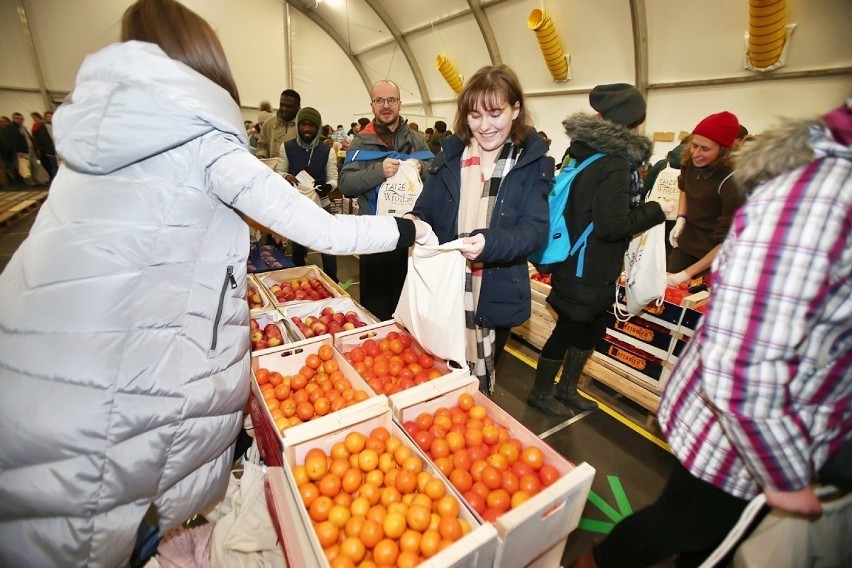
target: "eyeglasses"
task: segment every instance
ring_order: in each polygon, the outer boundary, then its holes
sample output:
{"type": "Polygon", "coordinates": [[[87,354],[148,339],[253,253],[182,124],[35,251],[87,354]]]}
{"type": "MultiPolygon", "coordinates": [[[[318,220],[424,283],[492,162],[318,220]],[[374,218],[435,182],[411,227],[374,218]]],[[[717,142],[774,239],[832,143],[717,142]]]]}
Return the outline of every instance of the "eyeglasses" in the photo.
{"type": "Polygon", "coordinates": [[[386,104],[389,106],[394,106],[400,102],[400,99],[396,97],[383,98],[381,97],[377,97],[372,99],[372,103],[380,107],[386,104]]]}

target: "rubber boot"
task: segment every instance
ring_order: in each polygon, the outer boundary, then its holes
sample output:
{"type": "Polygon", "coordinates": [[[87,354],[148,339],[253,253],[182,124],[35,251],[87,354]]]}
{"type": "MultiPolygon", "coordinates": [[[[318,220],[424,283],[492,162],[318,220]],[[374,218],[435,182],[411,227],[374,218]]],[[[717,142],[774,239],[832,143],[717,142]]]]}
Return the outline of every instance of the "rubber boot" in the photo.
{"type": "Polygon", "coordinates": [[[527,404],[544,412],[550,415],[559,417],[568,418],[572,417],[574,414],[573,410],[559,402],[553,395],[554,385],[554,378],[562,365],[562,361],[540,358],[537,365],[534,387],[531,390],[527,399],[527,404]]]}
{"type": "Polygon", "coordinates": [[[582,351],[576,348],[572,347],[568,349],[564,362],[564,366],[561,378],[556,387],[556,392],[555,397],[564,404],[578,411],[588,411],[598,409],[597,403],[581,396],[578,392],[577,388],[578,382],[585,364],[594,350],[588,350],[582,351]]]}

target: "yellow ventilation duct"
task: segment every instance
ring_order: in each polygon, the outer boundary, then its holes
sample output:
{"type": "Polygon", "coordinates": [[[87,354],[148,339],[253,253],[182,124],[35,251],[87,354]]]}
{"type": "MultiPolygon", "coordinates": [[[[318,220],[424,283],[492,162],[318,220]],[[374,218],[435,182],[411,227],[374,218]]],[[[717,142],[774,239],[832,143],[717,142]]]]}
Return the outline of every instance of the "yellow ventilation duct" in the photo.
{"type": "Polygon", "coordinates": [[[535,32],[543,55],[548,68],[555,81],[565,81],[568,77],[568,60],[563,50],[553,22],[547,13],[540,9],[534,9],[530,14],[527,21],[528,28],[535,32]]]}
{"type": "Polygon", "coordinates": [[[749,34],[747,55],[752,66],[759,69],[764,69],[776,64],[781,56],[785,43],[787,33],[786,24],[786,0],[749,0],[749,34]]]}
{"type": "Polygon", "coordinates": [[[457,94],[461,93],[463,86],[463,80],[459,73],[451,61],[443,54],[439,54],[436,59],[436,66],[439,71],[452,90],[457,94]]]}

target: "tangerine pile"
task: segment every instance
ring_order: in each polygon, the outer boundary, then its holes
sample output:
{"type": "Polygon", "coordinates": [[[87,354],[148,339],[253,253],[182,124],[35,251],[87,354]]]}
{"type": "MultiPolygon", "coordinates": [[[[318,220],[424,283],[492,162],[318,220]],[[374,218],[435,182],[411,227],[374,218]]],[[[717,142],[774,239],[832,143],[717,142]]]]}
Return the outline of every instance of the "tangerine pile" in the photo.
{"type": "Polygon", "coordinates": [[[434,413],[422,412],[412,421],[405,421],[403,427],[419,447],[430,456],[437,467],[449,480],[471,507],[487,521],[493,522],[503,513],[519,506],[543,489],[557,481],[560,475],[555,467],[546,463],[543,451],[535,446],[524,447],[520,440],[511,436],[509,430],[497,424],[488,415],[485,407],[476,403],[472,393],[463,393],[458,398],[458,406],[437,408],[434,413]]]}
{"type": "Polygon", "coordinates": [[[309,449],[301,466],[297,465],[292,472],[301,498],[331,568],[394,566],[404,568],[414,566],[440,552],[470,531],[468,523],[459,517],[461,504],[447,490],[445,482],[424,470],[422,459],[398,437],[392,436],[385,427],[377,427],[368,435],[355,431],[348,433],[344,440],[333,444],[328,454],[320,448],[309,449]]]}
{"type": "Polygon", "coordinates": [[[382,339],[367,339],[362,344],[342,354],[350,362],[375,393],[390,395],[441,376],[441,372],[434,367],[435,358],[427,353],[419,353],[412,348],[412,338],[408,333],[391,331],[382,339]]]}
{"type": "Polygon", "coordinates": [[[326,344],[319,347],[318,352],[307,355],[303,365],[297,374],[285,376],[278,372],[262,368],[257,369],[254,373],[265,403],[268,408],[278,430],[282,432],[288,428],[362,401],[370,397],[366,391],[353,388],[350,382],[339,368],[339,363],[334,358],[334,349],[326,344]]]}

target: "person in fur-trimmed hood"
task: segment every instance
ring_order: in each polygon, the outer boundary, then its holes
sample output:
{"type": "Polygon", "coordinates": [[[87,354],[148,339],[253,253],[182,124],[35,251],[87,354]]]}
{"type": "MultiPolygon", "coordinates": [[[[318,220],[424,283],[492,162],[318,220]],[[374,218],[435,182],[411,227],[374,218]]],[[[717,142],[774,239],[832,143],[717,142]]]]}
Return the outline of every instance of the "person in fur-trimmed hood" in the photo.
{"type": "Polygon", "coordinates": [[[583,274],[576,276],[579,255],[571,256],[552,272],[552,290],[547,300],[558,314],[556,327],[541,351],[534,385],[528,398],[528,404],[550,414],[569,417],[576,411],[593,410],[597,405],[577,393],[577,383],[583,367],[604,332],[607,308],[614,302],[616,281],[622,270],[623,259],[631,237],[665,220],[665,214],[658,202],[640,203],[642,188],[638,170],[652,155],[652,141],[632,130],[644,121],[646,104],[643,95],[633,86],[620,83],[596,86],[590,93],[590,103],[598,115],[578,113],[568,117],[563,124],[572,141],[566,154],[581,163],[599,153],[604,154],[574,178],[565,213],[570,240],[575,243],[592,220],[595,228],[588,238],[583,274]],[[554,379],[564,360],[564,371],[554,393],[554,379]]]}

